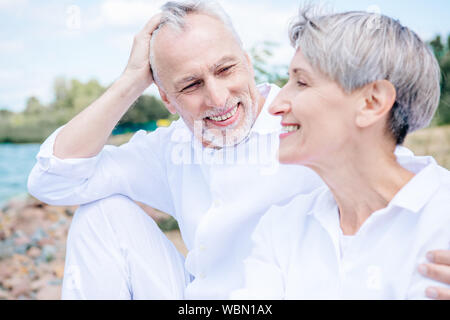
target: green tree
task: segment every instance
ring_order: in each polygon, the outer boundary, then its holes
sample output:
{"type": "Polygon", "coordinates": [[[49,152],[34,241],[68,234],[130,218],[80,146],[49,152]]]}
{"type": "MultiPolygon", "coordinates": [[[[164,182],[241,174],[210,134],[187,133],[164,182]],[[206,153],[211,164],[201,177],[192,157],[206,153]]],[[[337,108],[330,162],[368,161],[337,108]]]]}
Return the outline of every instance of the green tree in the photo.
{"type": "Polygon", "coordinates": [[[268,61],[273,55],[273,51],[278,45],[277,43],[268,41],[264,41],[256,44],[250,50],[250,54],[253,61],[253,65],[255,73],[255,79],[257,83],[267,82],[276,84],[281,87],[286,83],[288,79],[287,74],[287,66],[288,62],[284,65],[271,66],[268,61]]]}
{"type": "Polygon", "coordinates": [[[9,110],[5,109],[0,109],[0,119],[5,120],[9,119],[13,114],[13,112],[9,110]]]}
{"type": "Polygon", "coordinates": [[[447,38],[447,42],[445,45],[443,44],[440,36],[439,35],[429,43],[430,44],[439,63],[441,71],[441,95],[439,104],[433,123],[437,125],[450,124],[450,34],[447,38]]]}
{"type": "MultiPolygon", "coordinates": [[[[36,97],[31,97],[27,99],[25,111],[19,113],[15,113],[7,110],[0,110],[0,142],[12,142],[16,143],[29,142],[41,142],[53,132],[58,127],[66,123],[76,115],[102,95],[106,89],[96,80],[91,80],[84,83],[75,79],[67,80],[63,77],[59,77],[55,79],[53,86],[54,92],[54,99],[50,104],[46,105],[42,104],[36,97]]],[[[136,124],[146,123],[160,119],[168,118],[172,120],[176,119],[167,110],[159,99],[148,95],[141,95],[120,121],[119,124],[124,124],[131,128],[137,128],[136,124]]]]}
{"type": "Polygon", "coordinates": [[[61,77],[55,79],[54,86],[55,99],[53,103],[51,103],[51,108],[57,110],[65,110],[66,115],[70,119],[76,114],[80,112],[105,92],[105,88],[100,85],[97,80],[91,80],[86,83],[83,83],[75,79],[68,81],[61,77]]]}
{"type": "Polygon", "coordinates": [[[45,111],[45,106],[41,104],[37,97],[31,96],[33,97],[28,98],[26,103],[26,107],[24,113],[30,116],[33,115],[37,115],[44,111],[45,111]]]}
{"type": "Polygon", "coordinates": [[[432,47],[435,54],[438,59],[441,59],[443,56],[445,52],[445,48],[443,44],[442,45],[441,37],[439,34],[436,38],[431,41],[430,42],[431,47],[432,47]]]}
{"type": "Polygon", "coordinates": [[[145,123],[151,121],[168,118],[170,114],[161,101],[153,96],[147,95],[141,95],[129,110],[125,114],[119,122],[119,125],[125,124],[138,123],[145,123]]]}

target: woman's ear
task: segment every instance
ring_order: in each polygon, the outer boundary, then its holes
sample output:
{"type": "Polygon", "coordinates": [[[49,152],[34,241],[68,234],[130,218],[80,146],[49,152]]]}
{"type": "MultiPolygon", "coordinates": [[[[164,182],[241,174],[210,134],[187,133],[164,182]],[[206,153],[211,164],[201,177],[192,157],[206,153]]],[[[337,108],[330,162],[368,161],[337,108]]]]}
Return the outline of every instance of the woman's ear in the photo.
{"type": "Polygon", "coordinates": [[[378,80],[367,85],[364,89],[362,98],[361,107],[357,110],[356,121],[357,126],[362,127],[367,127],[373,124],[390,112],[396,98],[396,90],[392,83],[387,80],[378,80]]]}
{"type": "Polygon", "coordinates": [[[165,91],[158,86],[157,86],[159,93],[164,104],[168,110],[171,114],[176,114],[177,112],[173,105],[169,100],[165,91]]]}

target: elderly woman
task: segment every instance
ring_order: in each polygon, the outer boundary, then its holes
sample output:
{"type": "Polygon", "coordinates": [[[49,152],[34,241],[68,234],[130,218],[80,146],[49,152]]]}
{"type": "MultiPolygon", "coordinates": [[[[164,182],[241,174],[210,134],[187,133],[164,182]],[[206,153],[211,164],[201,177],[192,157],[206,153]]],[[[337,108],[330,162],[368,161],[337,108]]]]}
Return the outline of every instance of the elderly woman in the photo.
{"type": "Polygon", "coordinates": [[[231,294],[233,298],[308,299],[412,299],[425,298],[425,289],[435,281],[421,277],[417,270],[427,251],[434,249],[447,249],[450,239],[450,173],[429,157],[404,157],[401,152],[394,153],[407,134],[428,125],[437,107],[440,93],[440,71],[434,55],[415,33],[389,17],[360,12],[309,16],[308,10],[301,10],[299,17],[290,27],[290,39],[296,50],[289,69],[289,81],[271,105],[271,113],[282,117],[283,132],[280,136],[279,156],[280,162],[307,166],[320,175],[327,185],[306,196],[298,196],[283,206],[272,207],[261,220],[253,236],[254,248],[251,255],[246,261],[246,287],[231,294]]]}

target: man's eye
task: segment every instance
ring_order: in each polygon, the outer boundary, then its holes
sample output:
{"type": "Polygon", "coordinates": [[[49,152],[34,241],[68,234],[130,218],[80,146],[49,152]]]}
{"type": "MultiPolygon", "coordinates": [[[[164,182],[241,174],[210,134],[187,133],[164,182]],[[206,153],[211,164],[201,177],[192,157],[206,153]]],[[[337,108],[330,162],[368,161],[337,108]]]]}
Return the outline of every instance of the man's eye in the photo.
{"type": "Polygon", "coordinates": [[[223,73],[228,71],[233,67],[235,66],[233,65],[226,67],[219,70],[219,73],[223,73]]]}
{"type": "Polygon", "coordinates": [[[307,84],[301,81],[297,81],[297,85],[300,87],[304,87],[308,85],[307,84]]]}
{"type": "Polygon", "coordinates": [[[181,90],[183,92],[188,90],[191,89],[195,88],[200,82],[198,81],[196,82],[195,82],[185,87],[181,90]]]}

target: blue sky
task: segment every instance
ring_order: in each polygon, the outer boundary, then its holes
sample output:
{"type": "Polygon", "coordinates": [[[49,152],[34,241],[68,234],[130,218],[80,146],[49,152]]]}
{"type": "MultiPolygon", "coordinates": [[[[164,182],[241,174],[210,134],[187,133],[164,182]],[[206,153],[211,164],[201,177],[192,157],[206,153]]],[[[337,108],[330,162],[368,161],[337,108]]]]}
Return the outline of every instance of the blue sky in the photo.
{"type": "MultiPolygon", "coordinates": [[[[75,0],[0,0],[0,107],[16,111],[23,110],[27,97],[36,96],[46,104],[53,99],[52,91],[53,81],[57,76],[63,76],[69,79],[74,78],[84,81],[95,78],[103,85],[108,85],[118,77],[126,64],[134,35],[165,1],[155,0],[103,0],[99,1],[75,0]]],[[[247,48],[260,41],[267,40],[277,41],[279,45],[270,64],[287,64],[292,54],[287,38],[287,25],[289,18],[293,17],[301,1],[275,0],[219,0],[231,17],[247,48]]],[[[357,0],[327,0],[327,4],[336,11],[351,10],[366,10],[378,12],[397,18],[405,25],[416,31],[423,39],[428,40],[440,33],[445,39],[450,33],[450,0],[411,1],[401,0],[381,0],[375,1],[357,0]]],[[[157,95],[156,89],[150,88],[145,92],[157,95]]]]}

